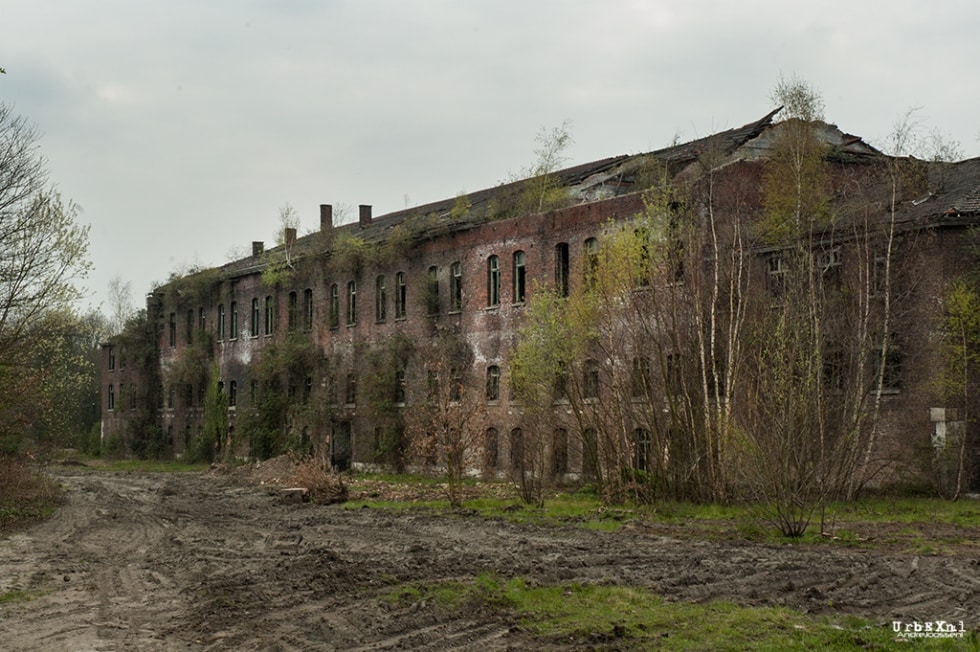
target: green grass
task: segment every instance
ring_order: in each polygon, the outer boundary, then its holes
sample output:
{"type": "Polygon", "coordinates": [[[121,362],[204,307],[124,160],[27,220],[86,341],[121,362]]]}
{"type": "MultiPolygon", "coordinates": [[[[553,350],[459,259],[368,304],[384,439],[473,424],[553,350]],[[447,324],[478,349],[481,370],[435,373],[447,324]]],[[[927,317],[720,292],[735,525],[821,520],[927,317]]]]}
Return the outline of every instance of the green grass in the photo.
{"type": "Polygon", "coordinates": [[[28,592],[17,590],[13,590],[2,594],[0,594],[0,605],[12,603],[26,602],[31,600],[32,596],[28,592]]]}
{"type": "Polygon", "coordinates": [[[974,632],[968,640],[952,639],[919,640],[910,643],[897,641],[889,623],[878,623],[851,616],[832,618],[806,616],[788,609],[744,607],[721,601],[704,604],[666,602],[661,597],[644,590],[632,587],[572,584],[536,586],[520,578],[505,580],[491,574],[482,574],[471,581],[405,585],[392,590],[383,598],[391,603],[405,605],[430,602],[443,611],[462,614],[479,609],[490,609],[519,623],[522,629],[545,644],[551,641],[569,644],[636,650],[854,650],[886,650],[901,649],[943,650],[976,649],[980,640],[974,632]]]}

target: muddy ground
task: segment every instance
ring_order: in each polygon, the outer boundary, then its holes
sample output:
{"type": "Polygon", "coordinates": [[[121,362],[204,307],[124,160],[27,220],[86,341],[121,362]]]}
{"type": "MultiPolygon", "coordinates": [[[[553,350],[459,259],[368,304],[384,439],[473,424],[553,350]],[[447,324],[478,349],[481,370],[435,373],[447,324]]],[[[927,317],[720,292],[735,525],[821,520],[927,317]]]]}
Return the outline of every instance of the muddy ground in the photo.
{"type": "Polygon", "coordinates": [[[816,614],[860,614],[885,624],[894,619],[966,621],[968,630],[980,628],[980,564],[975,543],[925,557],[891,544],[871,549],[804,545],[766,545],[735,541],[703,540],[651,525],[632,525],[614,533],[517,525],[472,515],[396,514],[376,509],[284,503],[271,489],[218,473],[162,474],[76,471],[57,472],[68,491],[68,501],[52,520],[0,542],[0,596],[14,597],[0,603],[0,648],[7,650],[409,650],[589,649],[596,640],[535,642],[509,615],[475,612],[452,616],[427,603],[393,606],[380,596],[400,582],[471,578],[484,570],[544,583],[579,581],[642,586],[677,601],[733,600],[746,605],[783,605],[816,614]]]}

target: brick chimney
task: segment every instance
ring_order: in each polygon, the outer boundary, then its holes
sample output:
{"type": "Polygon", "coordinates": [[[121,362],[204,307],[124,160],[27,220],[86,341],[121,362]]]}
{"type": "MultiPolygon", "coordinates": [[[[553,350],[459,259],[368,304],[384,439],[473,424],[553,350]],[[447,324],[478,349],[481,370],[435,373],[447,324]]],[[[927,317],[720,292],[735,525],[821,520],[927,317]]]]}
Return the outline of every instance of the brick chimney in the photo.
{"type": "Polygon", "coordinates": [[[285,236],[285,244],[288,248],[295,244],[297,237],[297,233],[296,229],[291,227],[287,227],[284,234],[285,236]]]}
{"type": "Polygon", "coordinates": [[[372,215],[372,205],[359,205],[359,224],[363,227],[371,225],[372,215]]]}
{"type": "Polygon", "coordinates": [[[328,232],[333,228],[332,219],[332,205],[328,204],[320,204],[320,228],[321,232],[328,232]]]}
{"type": "Polygon", "coordinates": [[[252,241],[252,255],[255,256],[261,255],[264,251],[264,241],[252,241]]]}

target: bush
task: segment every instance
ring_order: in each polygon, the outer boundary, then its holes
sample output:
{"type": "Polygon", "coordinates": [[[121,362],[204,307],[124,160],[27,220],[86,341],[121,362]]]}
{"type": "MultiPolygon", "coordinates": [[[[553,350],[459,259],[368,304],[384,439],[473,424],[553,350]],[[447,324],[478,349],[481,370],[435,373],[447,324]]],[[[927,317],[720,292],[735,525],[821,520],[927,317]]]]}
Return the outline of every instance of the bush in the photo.
{"type": "Polygon", "coordinates": [[[326,461],[313,455],[305,455],[297,459],[295,472],[292,479],[295,484],[308,490],[310,500],[319,504],[329,504],[342,503],[348,501],[348,489],[341,474],[332,470],[326,461]]]}

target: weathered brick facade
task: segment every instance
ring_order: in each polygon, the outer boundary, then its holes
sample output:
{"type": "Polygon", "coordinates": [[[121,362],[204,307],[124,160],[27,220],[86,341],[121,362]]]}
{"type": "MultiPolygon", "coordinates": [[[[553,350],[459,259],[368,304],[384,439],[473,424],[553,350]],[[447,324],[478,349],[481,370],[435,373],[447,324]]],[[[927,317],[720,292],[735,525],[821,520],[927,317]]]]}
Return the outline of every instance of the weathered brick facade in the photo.
{"type": "MultiPolygon", "coordinates": [[[[285,397],[283,439],[289,446],[328,445],[338,466],[391,461],[383,447],[385,415],[411,409],[424,387],[424,364],[399,368],[395,357],[378,356],[399,341],[421,343],[444,331],[463,339],[473,352],[469,381],[481,383],[499,369],[500,388],[487,403],[488,421],[497,436],[489,466],[507,467],[507,433],[522,426],[521,406],[513,404],[507,391],[508,359],[527,304],[535,292],[567,282],[570,291],[583,282],[588,240],[644,211],[644,165],[654,159],[679,180],[703,174],[704,152],[720,151],[717,168],[734,185],[741,184],[740,206],[757,211],[762,201],[758,188],[773,128],[771,115],[756,123],[652,154],[612,158],[556,173],[575,203],[540,213],[519,209],[520,182],[376,218],[362,205],[357,223],[334,227],[330,206],[321,206],[321,231],[299,238],[287,233],[287,244],[266,251],[257,243],[250,257],[158,287],[148,298],[148,323],[155,340],[155,356],[120,364],[128,345],[121,339],[103,347],[103,432],[106,440],[140,438],[133,428],[155,423],[168,449],[178,455],[204,432],[208,384],[218,382],[228,403],[226,443],[245,455],[249,447],[234,435],[243,425],[243,411],[273,391],[285,397]],[[370,376],[385,376],[391,395],[381,400],[370,376]],[[283,366],[272,372],[261,369],[274,350],[283,366]]],[[[884,462],[876,482],[929,478],[936,407],[944,407],[935,382],[942,370],[937,334],[943,314],[943,297],[951,279],[964,272],[966,228],[974,221],[973,187],[980,187],[980,163],[970,161],[943,169],[949,180],[902,199],[895,277],[902,290],[896,322],[901,344],[900,383],[881,396],[882,425],[875,456],[884,462]]],[[[855,203],[847,188],[879,154],[859,140],[824,125],[824,134],[836,153],[835,197],[855,203]]],[[[885,215],[887,189],[875,188],[861,210],[885,215]]],[[[751,273],[760,288],[765,285],[767,251],[760,249],[751,273]]],[[[845,270],[861,243],[841,246],[841,265],[845,270]]],[[[568,470],[581,469],[581,460],[572,450],[568,470]]]]}

